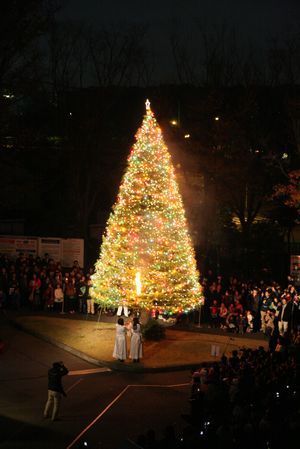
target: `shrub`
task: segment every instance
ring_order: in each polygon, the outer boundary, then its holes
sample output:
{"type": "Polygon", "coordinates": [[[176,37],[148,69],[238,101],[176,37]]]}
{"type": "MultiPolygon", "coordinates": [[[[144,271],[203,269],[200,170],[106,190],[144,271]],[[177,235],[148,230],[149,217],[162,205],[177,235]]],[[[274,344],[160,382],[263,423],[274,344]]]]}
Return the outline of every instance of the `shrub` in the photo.
{"type": "Polygon", "coordinates": [[[165,329],[157,320],[153,319],[150,319],[143,327],[142,331],[143,337],[147,340],[160,340],[164,338],[165,338],[165,329]]]}

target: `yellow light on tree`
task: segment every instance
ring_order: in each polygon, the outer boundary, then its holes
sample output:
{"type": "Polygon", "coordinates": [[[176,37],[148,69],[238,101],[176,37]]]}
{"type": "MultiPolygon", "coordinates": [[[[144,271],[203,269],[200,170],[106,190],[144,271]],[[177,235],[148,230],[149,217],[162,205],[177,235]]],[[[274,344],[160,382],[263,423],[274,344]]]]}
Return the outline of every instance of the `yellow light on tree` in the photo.
{"type": "Polygon", "coordinates": [[[139,271],[137,272],[136,273],[135,281],[136,285],[136,292],[137,296],[141,295],[141,286],[142,288],[141,279],[141,273],[139,271]]]}
{"type": "Polygon", "coordinates": [[[106,307],[116,307],[125,303],[129,306],[136,306],[138,301],[139,307],[149,309],[157,308],[162,312],[174,313],[187,311],[196,307],[202,298],[193,247],[189,234],[182,201],[169,152],[164,142],[161,130],[150,107],[150,102],[146,100],[146,113],[142,125],[137,132],[136,139],[129,156],[127,169],[122,180],[117,200],[110,215],[102,242],[99,258],[95,265],[92,294],[96,302],[106,307]],[[143,279],[141,283],[141,272],[143,279]]]}

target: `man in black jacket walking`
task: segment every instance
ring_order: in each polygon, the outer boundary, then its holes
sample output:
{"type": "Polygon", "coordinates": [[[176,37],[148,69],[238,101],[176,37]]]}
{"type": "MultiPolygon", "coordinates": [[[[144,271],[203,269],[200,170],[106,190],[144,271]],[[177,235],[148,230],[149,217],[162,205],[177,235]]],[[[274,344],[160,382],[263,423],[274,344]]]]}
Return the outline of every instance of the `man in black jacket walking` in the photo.
{"type": "Polygon", "coordinates": [[[52,368],[48,372],[48,398],[45,406],[44,413],[44,418],[49,418],[51,413],[51,420],[53,421],[57,420],[62,395],[66,397],[66,393],[64,391],[62,384],[62,377],[68,373],[68,369],[64,366],[63,362],[54,362],[52,368]],[[52,413],[50,412],[52,408],[52,413]]]}

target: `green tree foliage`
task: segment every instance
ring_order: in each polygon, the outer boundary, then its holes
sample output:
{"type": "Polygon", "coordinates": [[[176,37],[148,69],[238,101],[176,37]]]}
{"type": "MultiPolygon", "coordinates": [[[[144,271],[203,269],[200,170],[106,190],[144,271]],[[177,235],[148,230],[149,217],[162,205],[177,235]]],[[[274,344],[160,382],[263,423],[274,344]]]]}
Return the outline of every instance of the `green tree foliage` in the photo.
{"type": "Polygon", "coordinates": [[[146,341],[147,340],[152,340],[156,341],[161,340],[165,338],[165,329],[158,321],[154,319],[150,319],[142,328],[142,334],[146,341]]]}

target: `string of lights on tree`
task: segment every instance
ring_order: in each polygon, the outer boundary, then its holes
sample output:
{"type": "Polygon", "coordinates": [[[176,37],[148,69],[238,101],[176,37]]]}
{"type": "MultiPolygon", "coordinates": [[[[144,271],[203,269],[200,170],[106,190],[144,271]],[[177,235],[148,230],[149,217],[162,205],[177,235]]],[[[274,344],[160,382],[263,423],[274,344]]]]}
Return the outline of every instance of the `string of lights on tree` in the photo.
{"type": "Polygon", "coordinates": [[[92,278],[93,284],[91,292],[95,301],[103,307],[115,308],[121,305],[157,310],[161,313],[169,313],[186,312],[198,306],[202,298],[193,246],[189,234],[182,201],[170,155],[164,142],[162,132],[150,107],[150,103],[147,99],[144,120],[136,135],[136,141],[131,150],[128,160],[128,166],[121,183],[118,197],[108,220],[100,251],[100,256],[95,265],[95,272],[92,278]]]}

